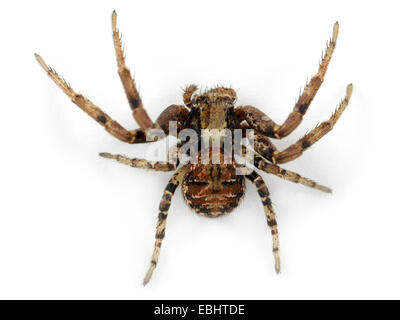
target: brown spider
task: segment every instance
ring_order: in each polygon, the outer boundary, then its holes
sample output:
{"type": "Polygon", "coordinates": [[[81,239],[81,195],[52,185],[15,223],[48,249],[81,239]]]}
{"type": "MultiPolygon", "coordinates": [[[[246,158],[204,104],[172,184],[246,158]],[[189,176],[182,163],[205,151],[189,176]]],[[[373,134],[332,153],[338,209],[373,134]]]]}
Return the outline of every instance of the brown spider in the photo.
{"type": "MultiPolygon", "coordinates": [[[[234,89],[217,87],[201,94],[193,95],[198,88],[194,85],[189,86],[184,90],[183,99],[185,105],[171,105],[163,111],[155,122],[150,119],[144,108],[134,80],[126,66],[119,33],[116,26],[117,16],[114,10],[112,16],[112,27],[119,74],[135,119],[140,128],[133,130],[127,130],[82,95],[77,93],[52,69],[48,67],[40,56],[35,54],[37,61],[54,81],[71,99],[79,107],[94,119],[116,138],[127,143],[146,143],[146,135],[150,129],[162,129],[168,136],[170,121],[177,121],[177,132],[187,129],[193,129],[201,139],[209,139],[212,129],[223,130],[245,129],[250,128],[254,130],[254,164],[256,168],[284,179],[318,189],[325,192],[332,192],[329,188],[276,165],[296,159],[307,149],[331,130],[348,104],[352,91],[352,84],[348,85],[346,95],[329,120],[322,123],[303,137],[283,151],[278,151],[269,138],[281,139],[287,136],[297,128],[322,83],[337,40],[339,24],[335,22],[332,38],[329,42],[317,73],[307,84],[286,121],[281,125],[277,124],[261,111],[252,106],[240,106],[235,108],[234,104],[237,97],[234,89]]],[[[150,267],[144,279],[144,285],[149,281],[158,261],[161,244],[165,235],[166,221],[172,197],[178,185],[182,183],[182,190],[186,202],[198,214],[209,217],[216,217],[227,214],[237,207],[245,191],[245,178],[249,179],[256,187],[263,204],[268,224],[272,234],[276,273],[280,271],[279,246],[277,224],[266,184],[260,175],[253,171],[242,176],[235,170],[240,167],[235,160],[228,164],[212,163],[207,164],[199,163],[185,164],[178,169],[179,162],[157,162],[106,153],[100,153],[102,157],[113,159],[134,167],[162,171],[176,171],[166,187],[160,203],[156,234],[156,240],[150,267]]],[[[198,152],[211,154],[212,148],[198,152]]],[[[178,143],[177,150],[183,145],[178,143]]]]}

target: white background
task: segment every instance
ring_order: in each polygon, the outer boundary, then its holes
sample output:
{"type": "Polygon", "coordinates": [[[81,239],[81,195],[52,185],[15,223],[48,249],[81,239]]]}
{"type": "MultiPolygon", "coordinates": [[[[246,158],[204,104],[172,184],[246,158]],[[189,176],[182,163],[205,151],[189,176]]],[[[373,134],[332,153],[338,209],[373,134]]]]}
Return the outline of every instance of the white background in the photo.
{"type": "Polygon", "coordinates": [[[0,54],[1,107],[0,298],[74,298],[173,299],[177,298],[224,299],[331,298],[399,298],[400,274],[400,213],[398,207],[398,143],[400,47],[398,9],[395,1],[168,1],[69,1],[24,1],[2,2],[0,25],[2,44],[0,54]],[[136,128],[118,76],[111,36],[111,11],[117,9],[119,27],[123,35],[128,63],[136,77],[145,106],[153,119],[168,105],[181,102],[182,87],[195,82],[203,88],[217,84],[230,85],[238,91],[238,104],[256,105],[279,123],[285,120],[307,78],[317,71],[318,63],[335,21],[341,22],[338,43],[325,80],[300,127],[291,136],[276,144],[281,148],[294,142],[319,122],[327,119],[343,97],[347,83],[354,83],[354,92],[349,106],[333,130],[300,158],[284,166],[334,189],[329,195],[264,174],[277,215],[281,242],[282,273],[278,276],[274,273],[271,240],[262,206],[254,187],[248,183],[248,192],[240,207],[227,217],[212,220],[198,216],[186,206],[179,189],[173,201],[159,264],[149,285],[144,288],[141,283],[150,262],[159,200],[171,174],[134,169],[97,156],[103,151],[142,158],[147,151],[145,145],[127,145],[115,139],[73,104],[47,76],[34,59],[33,53],[37,52],[78,90],[129,129],[136,128]]]}

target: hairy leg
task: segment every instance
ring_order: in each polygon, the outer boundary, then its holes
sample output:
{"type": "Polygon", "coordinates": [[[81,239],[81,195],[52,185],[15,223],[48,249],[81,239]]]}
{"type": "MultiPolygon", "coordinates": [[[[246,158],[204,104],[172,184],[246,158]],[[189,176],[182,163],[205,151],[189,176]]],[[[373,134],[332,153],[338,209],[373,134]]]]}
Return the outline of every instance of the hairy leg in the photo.
{"type": "Polygon", "coordinates": [[[331,193],[332,191],[331,189],[325,186],[317,184],[315,181],[305,178],[294,172],[282,168],[277,165],[269,163],[261,157],[257,155],[254,155],[254,166],[259,169],[267,173],[272,174],[289,181],[307,186],[311,188],[314,188],[324,192],[331,193]]]}
{"type": "MultiPolygon", "coordinates": [[[[318,184],[314,181],[310,179],[303,177],[296,173],[286,169],[282,168],[276,164],[272,164],[263,159],[258,153],[259,152],[254,153],[254,151],[249,149],[245,147],[242,147],[242,155],[245,154],[249,157],[246,159],[253,159],[253,163],[256,168],[268,173],[275,175],[281,178],[292,182],[297,183],[313,188],[317,189],[324,192],[330,193],[333,191],[329,188],[318,184]]],[[[248,170],[252,170],[250,168],[246,167],[248,170]]]]}
{"type": "Polygon", "coordinates": [[[133,133],[127,130],[118,123],[111,118],[104,112],[81,94],[76,93],[65,80],[58,75],[55,70],[47,66],[43,59],[39,55],[35,54],[37,60],[41,66],[47,73],[50,77],[70,98],[73,102],[101,125],[111,134],[115,137],[122,141],[130,143],[134,143],[136,137],[135,133],[133,133]]]}
{"type": "MultiPolygon", "coordinates": [[[[138,143],[153,142],[146,140],[146,130],[141,129],[129,130],[126,129],[81,94],[76,93],[64,79],[58,75],[56,71],[48,66],[39,54],[35,54],[36,59],[49,76],[70,98],[73,102],[106,129],[112,135],[122,141],[133,144],[138,143]]],[[[172,105],[168,107],[161,113],[156,122],[157,126],[163,130],[165,134],[169,135],[169,121],[177,121],[177,130],[180,131],[189,111],[183,105],[172,105]]]]}
{"type": "Polygon", "coordinates": [[[302,121],[303,117],[321,85],[323,81],[336,44],[339,27],[338,23],[336,22],[333,29],[333,35],[326,49],[325,54],[320,64],[318,71],[307,84],[294,107],[294,108],[286,120],[281,126],[277,124],[260,110],[251,106],[244,106],[236,108],[236,113],[240,120],[246,120],[251,127],[270,137],[280,139],[288,135],[295,130],[302,121]]]}
{"type": "MultiPolygon", "coordinates": [[[[295,159],[301,156],[303,152],[320,139],[326,134],[331,131],[339,118],[347,106],[351,97],[352,91],[352,86],[351,84],[347,86],[346,95],[329,120],[322,123],[295,143],[282,151],[277,150],[277,149],[268,137],[264,134],[255,129],[254,136],[254,145],[255,151],[265,158],[273,163],[284,163],[295,159]]],[[[241,129],[243,130],[252,128],[247,124],[242,122],[241,129]]]]}
{"type": "Polygon", "coordinates": [[[156,231],[156,239],[154,249],[151,260],[151,264],[144,279],[143,284],[144,286],[148,283],[157,264],[161,246],[163,240],[165,235],[166,222],[171,201],[172,196],[173,196],[176,189],[181,182],[186,171],[187,167],[185,166],[177,171],[171,179],[165,189],[162,198],[159,208],[160,212],[158,218],[157,226],[156,231]]]}
{"type": "Polygon", "coordinates": [[[254,171],[252,173],[246,176],[257,188],[258,193],[262,201],[267,219],[268,225],[271,231],[273,242],[273,252],[275,260],[275,269],[278,274],[280,271],[279,242],[279,238],[277,224],[274,211],[272,207],[271,201],[269,197],[269,192],[265,183],[261,176],[254,171]]]}
{"type": "Polygon", "coordinates": [[[279,152],[274,152],[274,157],[277,163],[284,163],[295,159],[302,155],[303,152],[320,139],[326,134],[333,129],[334,126],[347,106],[349,102],[352,92],[352,86],[351,84],[347,86],[346,95],[342,101],[329,120],[323,122],[295,143],[284,150],[279,152]]]}
{"type": "Polygon", "coordinates": [[[112,14],[112,25],[113,37],[114,45],[116,53],[118,68],[118,72],[122,82],[128,101],[133,113],[133,116],[140,128],[144,130],[150,128],[157,126],[151,120],[143,106],[141,98],[138,91],[134,80],[131,75],[129,68],[126,66],[124,52],[123,52],[121,40],[119,32],[117,28],[117,15],[115,11],[112,14]]]}
{"type": "Polygon", "coordinates": [[[115,155],[108,153],[100,153],[99,155],[104,158],[113,159],[119,162],[136,168],[147,169],[158,171],[175,171],[178,165],[178,162],[171,162],[153,161],[149,161],[144,159],[134,158],[129,158],[125,156],[121,155],[115,155]]]}
{"type": "MultiPolygon", "coordinates": [[[[48,66],[39,55],[35,54],[37,60],[43,69],[47,72],[50,77],[70,98],[73,102],[106,129],[112,135],[122,141],[133,144],[134,143],[138,143],[153,142],[151,141],[146,141],[146,130],[140,129],[132,130],[128,130],[123,127],[81,94],[76,93],[64,79],[58,75],[56,71],[48,66]]],[[[177,130],[180,131],[189,111],[183,105],[171,105],[162,112],[156,121],[157,127],[161,128],[168,136],[169,132],[169,121],[177,121],[177,130]]]]}

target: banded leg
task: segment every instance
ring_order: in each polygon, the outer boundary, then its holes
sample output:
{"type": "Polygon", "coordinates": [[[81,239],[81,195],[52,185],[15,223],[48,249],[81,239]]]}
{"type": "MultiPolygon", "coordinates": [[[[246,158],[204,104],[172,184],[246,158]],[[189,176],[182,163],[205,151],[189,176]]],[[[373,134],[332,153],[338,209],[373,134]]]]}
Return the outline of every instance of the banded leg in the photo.
{"type": "Polygon", "coordinates": [[[115,11],[113,11],[112,16],[112,24],[113,38],[117,61],[118,67],[118,72],[122,82],[129,104],[133,112],[133,116],[140,128],[144,130],[155,126],[143,106],[141,98],[138,91],[134,80],[131,75],[130,71],[127,67],[125,63],[125,58],[124,53],[122,47],[121,38],[119,32],[117,28],[117,15],[115,11]]]}
{"type": "Polygon", "coordinates": [[[41,66],[47,73],[52,80],[63,90],[65,94],[69,96],[73,103],[74,103],[84,111],[106,129],[106,131],[118,139],[125,142],[130,143],[134,143],[137,135],[133,132],[128,131],[117,122],[112,119],[104,112],[81,94],[75,93],[68,83],[58,75],[56,71],[49,67],[39,55],[35,54],[37,60],[41,66]]]}
{"type": "MultiPolygon", "coordinates": [[[[284,150],[279,152],[270,139],[255,129],[254,136],[254,147],[255,151],[265,158],[273,163],[284,163],[295,159],[302,155],[303,152],[320,139],[327,133],[332,130],[337,121],[347,106],[351,97],[352,91],[352,86],[351,84],[347,86],[346,95],[338,107],[329,120],[322,123],[295,143],[284,150]]],[[[244,122],[241,126],[242,131],[243,130],[252,128],[244,122]]]]}
{"type": "Polygon", "coordinates": [[[303,177],[296,173],[282,168],[274,164],[270,164],[259,156],[254,154],[254,163],[255,167],[267,173],[273,174],[281,178],[292,182],[301,184],[309,187],[314,188],[327,193],[331,193],[332,191],[331,189],[325,186],[317,184],[315,181],[303,177]]]}
{"type": "Polygon", "coordinates": [[[104,158],[113,159],[119,162],[136,168],[147,169],[158,171],[175,171],[179,163],[177,161],[173,163],[172,162],[150,161],[143,159],[133,158],[129,158],[122,155],[115,155],[108,153],[100,153],[99,155],[104,158]]]}
{"type": "Polygon", "coordinates": [[[169,182],[164,191],[160,204],[159,208],[160,212],[158,218],[157,226],[156,231],[156,239],[154,249],[151,260],[151,263],[143,282],[143,285],[146,285],[149,281],[155,268],[157,264],[161,246],[163,240],[165,235],[166,222],[171,201],[172,196],[173,196],[176,189],[181,182],[188,166],[184,166],[176,172],[169,182]]]}
{"type": "Polygon", "coordinates": [[[295,159],[302,155],[303,152],[320,139],[326,134],[331,131],[338,120],[347,106],[349,102],[352,92],[352,86],[351,84],[347,86],[346,95],[342,101],[339,106],[332,115],[328,121],[323,122],[295,143],[284,150],[279,152],[275,151],[273,157],[277,163],[284,163],[295,159]]]}
{"type": "Polygon", "coordinates": [[[237,114],[241,120],[245,119],[253,128],[265,134],[270,137],[280,139],[288,135],[295,130],[302,121],[303,117],[321,85],[323,81],[337,41],[339,26],[337,21],[334,26],[332,39],[330,40],[326,49],[325,54],[320,64],[318,72],[313,77],[307,84],[294,107],[294,108],[286,120],[281,126],[277,124],[261,111],[256,108],[251,106],[247,106],[236,108],[237,114]]]}
{"type": "Polygon", "coordinates": [[[277,224],[274,211],[272,207],[271,201],[269,196],[269,192],[265,183],[261,176],[254,171],[252,173],[246,176],[257,188],[258,193],[262,201],[267,219],[267,223],[271,231],[273,243],[273,252],[275,260],[275,269],[278,274],[280,271],[279,242],[279,238],[277,224]]]}
{"type": "MultiPolygon", "coordinates": [[[[70,98],[73,102],[106,129],[112,135],[122,141],[133,144],[136,143],[140,143],[153,142],[146,140],[146,131],[142,129],[128,130],[123,127],[81,94],[76,93],[73,90],[65,80],[58,75],[56,71],[49,67],[39,55],[35,54],[37,60],[43,69],[47,72],[50,77],[70,98]]],[[[157,119],[156,124],[167,134],[169,134],[169,121],[177,121],[177,131],[181,130],[184,122],[189,112],[183,105],[171,105],[164,110],[157,119]]]]}

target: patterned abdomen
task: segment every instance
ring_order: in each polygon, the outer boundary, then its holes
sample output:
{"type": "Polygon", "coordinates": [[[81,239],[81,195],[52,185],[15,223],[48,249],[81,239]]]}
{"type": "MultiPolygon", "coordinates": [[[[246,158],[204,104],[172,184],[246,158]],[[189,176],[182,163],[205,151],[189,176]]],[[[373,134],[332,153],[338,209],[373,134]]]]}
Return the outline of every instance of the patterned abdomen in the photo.
{"type": "Polygon", "coordinates": [[[244,194],[245,185],[244,176],[236,174],[236,168],[231,164],[194,164],[189,167],[183,180],[182,185],[183,196],[189,206],[195,210],[198,214],[209,217],[216,217],[230,213],[233,209],[237,207],[244,194]]]}

